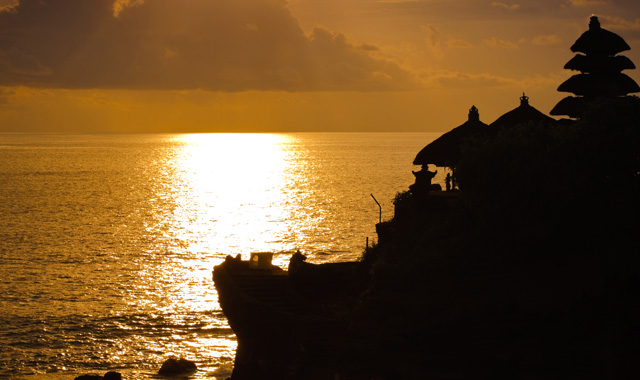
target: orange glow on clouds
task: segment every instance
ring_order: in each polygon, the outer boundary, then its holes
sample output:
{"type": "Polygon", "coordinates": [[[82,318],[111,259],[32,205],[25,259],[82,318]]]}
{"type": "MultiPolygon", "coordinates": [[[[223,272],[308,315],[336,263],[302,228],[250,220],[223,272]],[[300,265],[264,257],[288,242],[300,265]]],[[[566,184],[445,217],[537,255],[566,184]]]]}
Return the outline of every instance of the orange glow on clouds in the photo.
{"type": "MultiPolygon", "coordinates": [[[[638,21],[629,15],[640,14],[638,1],[599,2],[538,0],[522,3],[461,0],[446,2],[413,1],[263,0],[213,1],[133,0],[0,0],[0,131],[155,131],[159,132],[246,131],[376,131],[380,130],[445,131],[463,122],[471,104],[479,107],[483,121],[490,122],[516,105],[521,92],[526,91],[535,107],[546,113],[562,96],[555,88],[572,74],[561,68],[573,55],[568,48],[587,27],[587,19],[593,12],[599,15],[604,27],[623,36],[633,49],[624,54],[640,65],[640,39],[638,21]]],[[[638,73],[630,70],[627,74],[639,82],[638,73]]]]}

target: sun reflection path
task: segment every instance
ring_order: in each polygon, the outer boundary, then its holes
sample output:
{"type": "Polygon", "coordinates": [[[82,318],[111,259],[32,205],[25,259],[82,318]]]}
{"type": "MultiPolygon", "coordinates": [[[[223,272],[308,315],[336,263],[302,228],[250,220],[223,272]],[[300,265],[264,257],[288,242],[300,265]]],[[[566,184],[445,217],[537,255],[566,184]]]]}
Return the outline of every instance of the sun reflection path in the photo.
{"type": "Polygon", "coordinates": [[[284,250],[291,248],[279,243],[288,234],[286,201],[286,172],[292,161],[292,152],[286,148],[293,137],[275,134],[204,134],[200,135],[183,135],[178,137],[183,144],[181,154],[177,159],[179,163],[178,174],[184,188],[177,200],[175,233],[184,233],[189,246],[187,250],[193,252],[211,252],[223,257],[227,255],[241,253],[247,256],[251,251],[272,250],[284,250]]]}
{"type": "Polygon", "coordinates": [[[410,170],[398,170],[384,166],[396,162],[412,162],[408,159],[395,160],[396,145],[373,135],[372,141],[384,145],[374,150],[359,135],[317,136],[274,134],[195,134],[170,136],[164,149],[154,160],[149,171],[157,174],[150,195],[152,202],[141,206],[148,245],[140,260],[133,264],[137,276],[136,285],[129,290],[129,306],[151,317],[152,335],[140,337],[139,345],[150,347],[161,356],[171,353],[197,359],[211,373],[218,370],[223,377],[232,362],[236,342],[220,309],[210,271],[228,255],[242,254],[245,259],[254,251],[268,251],[282,254],[274,256],[274,264],[286,267],[290,254],[298,248],[318,261],[354,259],[360,248],[354,240],[362,235],[366,225],[374,225],[377,214],[368,195],[375,189],[386,189],[385,198],[392,198],[398,184],[406,183],[396,173],[410,174],[410,170]]]}
{"type": "Polygon", "coordinates": [[[195,135],[172,135],[165,148],[145,170],[155,173],[147,203],[141,199],[140,216],[149,246],[131,266],[137,277],[135,285],[126,288],[129,309],[113,312],[128,314],[130,310],[148,316],[144,335],[134,329],[126,346],[143,348],[149,360],[160,363],[169,354],[195,360],[210,374],[218,373],[226,379],[234,355],[236,341],[220,308],[211,275],[211,270],[229,254],[242,254],[246,257],[253,251],[284,251],[292,248],[290,194],[293,184],[288,178],[295,153],[290,147],[293,137],[273,134],[199,134],[195,135]]]}
{"type": "MultiPolygon", "coordinates": [[[[88,237],[76,247],[69,247],[69,258],[84,268],[78,276],[67,276],[68,264],[48,270],[65,274],[64,281],[78,279],[77,291],[63,292],[51,307],[44,305],[42,311],[66,316],[41,325],[69,327],[42,332],[65,345],[65,365],[69,368],[118,368],[145,375],[140,377],[125,375],[126,378],[148,378],[169,355],[183,356],[198,363],[200,370],[192,379],[227,378],[232,367],[236,340],[218,304],[210,270],[228,254],[243,254],[246,259],[252,251],[268,251],[284,253],[275,257],[275,264],[284,267],[291,251],[299,248],[314,261],[356,260],[364,246],[366,236],[373,236],[379,212],[368,195],[373,192],[381,200],[388,199],[411,183],[411,159],[423,143],[413,136],[358,134],[204,134],[188,135],[127,136],[126,149],[106,149],[114,163],[92,186],[91,194],[101,206],[74,225],[87,225],[75,235],[88,237]],[[104,213],[103,220],[97,217],[101,209],[104,213]],[[73,335],[78,326],[80,335],[73,335]]],[[[53,299],[56,288],[41,285],[36,289],[48,289],[45,295],[53,299]]],[[[41,244],[57,257],[56,244],[41,244]]]]}

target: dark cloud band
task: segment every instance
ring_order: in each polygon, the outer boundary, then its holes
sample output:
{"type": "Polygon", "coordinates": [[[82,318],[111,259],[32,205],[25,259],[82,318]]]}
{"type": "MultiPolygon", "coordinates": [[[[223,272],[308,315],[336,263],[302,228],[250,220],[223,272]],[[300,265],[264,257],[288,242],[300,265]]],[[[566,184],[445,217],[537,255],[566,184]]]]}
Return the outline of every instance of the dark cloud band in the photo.
{"type": "Polygon", "coordinates": [[[416,81],[411,74],[394,63],[378,59],[371,55],[377,50],[372,45],[356,46],[348,42],[344,36],[317,27],[310,36],[304,33],[282,0],[237,0],[231,1],[155,0],[21,0],[17,6],[0,14],[0,86],[22,85],[45,88],[197,89],[228,91],[263,90],[307,91],[346,90],[366,91],[416,88],[416,81]]]}

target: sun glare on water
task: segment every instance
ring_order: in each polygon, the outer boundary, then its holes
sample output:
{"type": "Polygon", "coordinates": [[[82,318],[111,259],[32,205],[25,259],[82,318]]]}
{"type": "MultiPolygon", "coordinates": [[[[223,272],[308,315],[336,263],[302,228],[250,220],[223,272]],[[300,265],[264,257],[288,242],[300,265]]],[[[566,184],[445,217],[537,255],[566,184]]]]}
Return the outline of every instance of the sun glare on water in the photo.
{"type": "Polygon", "coordinates": [[[287,233],[284,221],[287,219],[285,203],[287,177],[291,163],[291,152],[286,149],[292,137],[274,134],[200,134],[196,135],[183,135],[177,138],[184,144],[177,161],[179,181],[182,189],[177,200],[176,218],[180,220],[179,228],[193,235],[188,239],[192,250],[207,250],[223,255],[240,253],[246,257],[251,251],[280,250],[286,248],[278,244],[287,233]]]}
{"type": "MultiPolygon", "coordinates": [[[[242,254],[245,259],[254,251],[270,251],[281,252],[288,249],[285,242],[290,226],[287,196],[292,153],[288,148],[292,137],[273,134],[198,134],[171,136],[164,155],[154,158],[154,166],[158,173],[153,198],[154,223],[150,223],[148,231],[157,237],[147,259],[137,271],[136,287],[130,289],[128,303],[135,309],[166,316],[165,322],[176,326],[191,325],[196,328],[194,337],[184,339],[180,336],[151,341],[144,339],[136,345],[154,346],[158,352],[168,352],[196,360],[208,357],[209,362],[218,363],[208,367],[209,371],[218,371],[218,366],[230,364],[236,343],[220,310],[210,271],[228,255],[242,254]]],[[[274,260],[275,264],[285,266],[289,255],[282,255],[274,260]]],[[[155,360],[163,361],[165,354],[155,360]]]]}
{"type": "Polygon", "coordinates": [[[273,263],[285,269],[292,252],[299,248],[314,263],[358,260],[369,237],[373,236],[380,212],[369,195],[374,193],[383,203],[385,219],[394,209],[384,202],[405,187],[411,174],[410,162],[423,138],[411,135],[349,134],[318,134],[241,134],[49,136],[7,136],[15,147],[3,151],[8,161],[6,179],[18,189],[4,211],[14,222],[7,225],[7,236],[29,236],[29,239],[6,239],[8,257],[2,266],[9,285],[4,300],[21,300],[19,307],[2,310],[9,315],[3,321],[11,349],[0,361],[9,360],[9,373],[30,373],[51,380],[54,372],[65,378],[89,372],[117,369],[128,379],[151,378],[171,355],[197,361],[198,371],[193,380],[230,377],[237,341],[219,304],[211,270],[227,256],[241,254],[245,261],[253,251],[275,252],[273,263]],[[21,346],[26,339],[35,345],[21,346]]]}

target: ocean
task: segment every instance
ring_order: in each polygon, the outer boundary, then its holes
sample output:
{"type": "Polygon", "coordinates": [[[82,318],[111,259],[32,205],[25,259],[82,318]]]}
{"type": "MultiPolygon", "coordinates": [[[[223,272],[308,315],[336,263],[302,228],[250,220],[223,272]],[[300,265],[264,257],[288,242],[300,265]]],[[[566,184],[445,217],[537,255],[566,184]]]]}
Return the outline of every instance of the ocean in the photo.
{"type": "MultiPolygon", "coordinates": [[[[299,249],[314,263],[358,260],[369,239],[376,240],[375,225],[381,216],[372,195],[381,203],[383,220],[393,217],[393,197],[413,183],[413,159],[420,149],[439,135],[428,133],[301,133],[297,134],[109,134],[82,135],[40,134],[0,134],[0,374],[0,378],[23,379],[72,379],[80,374],[119,371],[125,379],[150,379],[169,356],[194,360],[199,368],[191,379],[226,379],[232,372],[236,340],[218,303],[210,271],[228,255],[248,257],[252,251],[274,251],[274,263],[286,267],[290,254],[299,249]]],[[[443,182],[445,173],[439,172],[434,182],[443,182]]]]}

